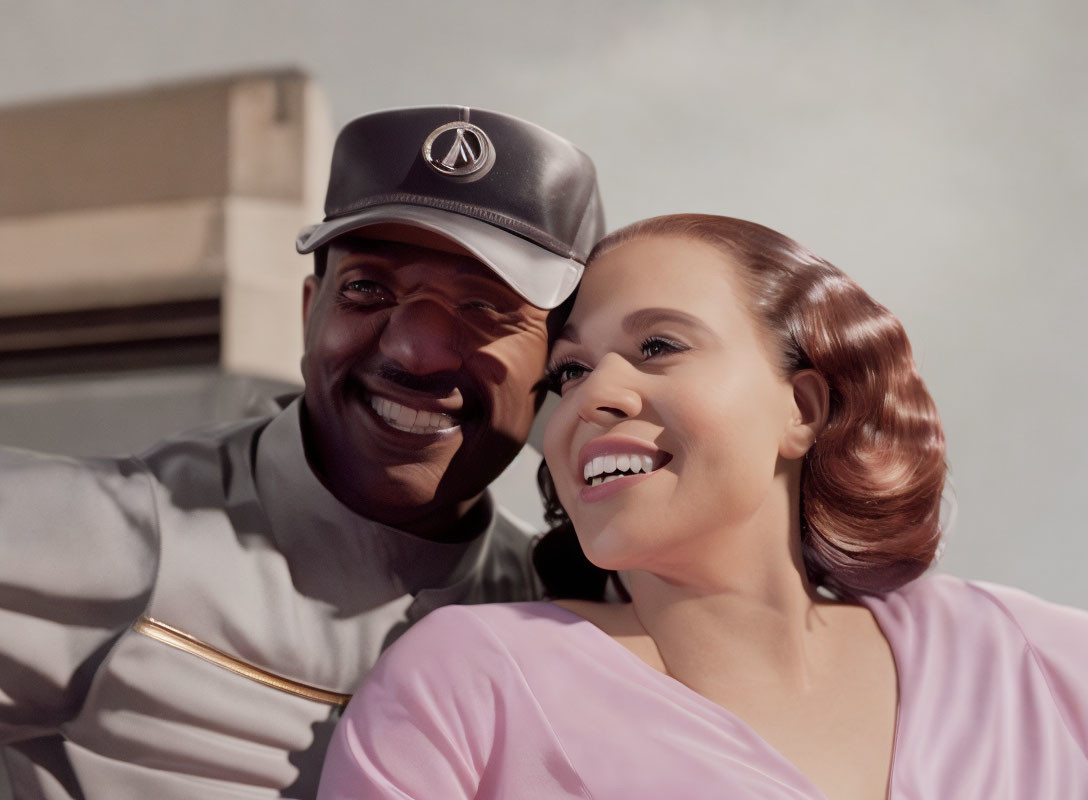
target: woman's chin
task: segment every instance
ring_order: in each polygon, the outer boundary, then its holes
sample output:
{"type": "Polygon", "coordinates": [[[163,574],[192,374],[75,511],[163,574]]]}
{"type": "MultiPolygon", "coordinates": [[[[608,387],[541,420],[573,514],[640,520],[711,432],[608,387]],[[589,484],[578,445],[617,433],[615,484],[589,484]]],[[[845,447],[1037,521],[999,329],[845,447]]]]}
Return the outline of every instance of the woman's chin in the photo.
{"type": "Polygon", "coordinates": [[[627,533],[611,529],[583,533],[580,529],[576,528],[581,546],[588,560],[597,567],[605,570],[622,571],[637,568],[637,563],[641,560],[638,556],[643,550],[638,541],[627,533]]]}

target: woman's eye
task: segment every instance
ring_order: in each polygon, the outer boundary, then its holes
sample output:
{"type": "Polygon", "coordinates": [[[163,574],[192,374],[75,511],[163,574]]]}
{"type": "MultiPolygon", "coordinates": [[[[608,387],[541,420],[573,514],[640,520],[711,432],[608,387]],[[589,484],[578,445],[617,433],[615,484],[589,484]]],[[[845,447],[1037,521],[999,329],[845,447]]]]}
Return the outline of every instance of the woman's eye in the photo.
{"type": "Polygon", "coordinates": [[[550,391],[561,394],[564,386],[571,381],[584,377],[590,370],[586,367],[576,362],[565,362],[549,368],[546,379],[550,391]]]}
{"type": "Polygon", "coordinates": [[[651,358],[665,354],[680,352],[688,349],[686,346],[674,341],[661,337],[649,337],[640,345],[640,350],[645,358],[651,358]]]}
{"type": "Polygon", "coordinates": [[[361,300],[366,303],[371,304],[390,302],[395,298],[393,294],[386,286],[374,281],[361,279],[348,282],[344,287],[344,293],[352,295],[352,299],[361,300]]]}

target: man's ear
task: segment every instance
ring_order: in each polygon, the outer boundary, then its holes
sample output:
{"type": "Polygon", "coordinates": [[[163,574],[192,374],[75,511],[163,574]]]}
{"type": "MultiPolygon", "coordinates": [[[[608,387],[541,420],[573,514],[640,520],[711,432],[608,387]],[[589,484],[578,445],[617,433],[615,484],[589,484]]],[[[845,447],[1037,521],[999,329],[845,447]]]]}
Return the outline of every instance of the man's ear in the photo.
{"type": "Polygon", "coordinates": [[[304,333],[308,328],[308,322],[312,307],[315,301],[320,288],[320,278],[313,274],[308,274],[304,280],[302,298],[302,314],[304,333]]]}
{"type": "Polygon", "coordinates": [[[790,379],[793,390],[792,404],[790,408],[791,416],[780,442],[780,456],[789,459],[799,459],[809,450],[826,423],[829,412],[829,389],[825,378],[813,368],[796,372],[790,379]]]}

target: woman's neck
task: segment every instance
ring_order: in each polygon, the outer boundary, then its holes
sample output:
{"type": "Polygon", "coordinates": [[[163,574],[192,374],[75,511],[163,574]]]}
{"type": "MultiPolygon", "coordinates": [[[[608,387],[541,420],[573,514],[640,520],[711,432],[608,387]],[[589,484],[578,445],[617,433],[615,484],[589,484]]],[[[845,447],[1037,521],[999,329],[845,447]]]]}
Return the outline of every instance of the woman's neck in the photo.
{"type": "Polygon", "coordinates": [[[803,690],[810,682],[811,669],[827,662],[828,618],[834,603],[820,596],[807,578],[802,555],[799,504],[799,476],[791,470],[782,475],[782,481],[762,510],[741,529],[722,531],[694,539],[696,550],[676,555],[663,569],[629,571],[622,575],[632,599],[631,611],[654,642],[670,674],[686,682],[711,669],[723,680],[756,678],[779,682],[784,689],[803,690]]]}
{"type": "Polygon", "coordinates": [[[758,569],[746,575],[738,575],[736,581],[711,588],[679,584],[640,570],[623,575],[632,598],[632,611],[647,634],[652,638],[669,673],[691,686],[702,682],[700,675],[711,672],[721,680],[748,679],[761,676],[801,691],[809,684],[810,671],[822,658],[821,635],[826,627],[825,608],[829,603],[813,591],[802,573],[784,574],[771,580],[758,569]]]}

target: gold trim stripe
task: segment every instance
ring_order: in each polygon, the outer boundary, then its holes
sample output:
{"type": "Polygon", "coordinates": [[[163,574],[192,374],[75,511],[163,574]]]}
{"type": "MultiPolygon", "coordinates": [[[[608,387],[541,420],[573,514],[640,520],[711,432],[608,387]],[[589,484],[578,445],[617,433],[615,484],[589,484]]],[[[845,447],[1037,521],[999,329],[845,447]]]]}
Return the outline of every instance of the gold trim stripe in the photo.
{"type": "Polygon", "coordinates": [[[145,616],[134,622],[133,629],[137,632],[266,686],[301,697],[335,706],[345,706],[352,695],[332,692],[289,679],[250,664],[226,653],[180,630],[153,618],[145,616]]]}

